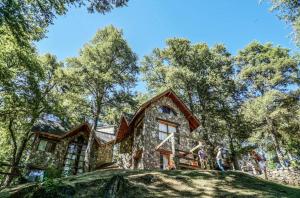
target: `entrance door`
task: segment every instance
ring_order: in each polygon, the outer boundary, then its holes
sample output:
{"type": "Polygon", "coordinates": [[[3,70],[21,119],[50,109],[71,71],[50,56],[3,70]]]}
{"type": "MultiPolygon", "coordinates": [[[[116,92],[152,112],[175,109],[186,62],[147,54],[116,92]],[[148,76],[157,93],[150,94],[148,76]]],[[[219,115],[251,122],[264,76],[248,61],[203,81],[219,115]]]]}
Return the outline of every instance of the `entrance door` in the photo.
{"type": "Polygon", "coordinates": [[[80,136],[76,138],[69,143],[67,152],[64,165],[64,174],[65,176],[70,175],[75,175],[79,173],[83,173],[84,171],[84,158],[85,152],[87,145],[87,141],[81,136],[80,136]]]}
{"type": "Polygon", "coordinates": [[[169,163],[170,155],[166,154],[160,154],[160,168],[163,170],[167,170],[169,166],[169,163]]]}

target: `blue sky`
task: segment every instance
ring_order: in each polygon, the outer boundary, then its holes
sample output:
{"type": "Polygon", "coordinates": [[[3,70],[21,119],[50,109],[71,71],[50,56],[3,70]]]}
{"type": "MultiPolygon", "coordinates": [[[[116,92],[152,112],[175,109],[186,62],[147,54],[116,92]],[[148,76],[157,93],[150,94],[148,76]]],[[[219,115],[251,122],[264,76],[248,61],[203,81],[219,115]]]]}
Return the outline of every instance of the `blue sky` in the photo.
{"type": "MultiPolygon", "coordinates": [[[[223,43],[232,54],[236,54],[238,50],[242,49],[249,43],[254,40],[262,42],[270,42],[290,49],[296,52],[296,48],[289,36],[291,31],[286,24],[278,19],[274,14],[269,12],[270,5],[266,1],[260,4],[258,0],[220,0],[216,1],[208,0],[129,0],[128,7],[118,8],[107,14],[103,15],[97,13],[89,14],[85,8],[71,8],[68,13],[64,16],[57,17],[53,25],[49,27],[49,31],[46,38],[37,43],[38,51],[42,54],[49,52],[56,55],[62,62],[65,58],[78,55],[80,48],[93,37],[97,30],[111,24],[123,30],[124,36],[133,50],[138,55],[140,60],[146,55],[150,54],[153,49],[157,47],[163,47],[167,38],[176,37],[188,38],[193,42],[203,42],[207,43],[211,46],[217,43],[223,43]]],[[[143,91],[144,87],[143,83],[138,83],[137,90],[143,91]]]]}

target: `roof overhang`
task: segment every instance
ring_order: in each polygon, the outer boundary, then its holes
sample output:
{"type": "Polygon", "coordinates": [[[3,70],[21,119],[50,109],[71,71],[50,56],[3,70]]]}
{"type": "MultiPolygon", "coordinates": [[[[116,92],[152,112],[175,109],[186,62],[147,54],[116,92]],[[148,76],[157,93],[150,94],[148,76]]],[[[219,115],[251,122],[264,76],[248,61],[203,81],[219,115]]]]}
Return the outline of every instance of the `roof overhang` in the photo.
{"type": "MultiPolygon", "coordinates": [[[[62,135],[55,135],[51,133],[43,132],[33,132],[36,133],[39,137],[43,137],[45,138],[54,140],[59,141],[64,139],[70,137],[74,136],[80,132],[82,132],[89,137],[89,136],[91,132],[91,128],[89,124],[85,122],[85,123],[82,124],[74,128],[68,132],[62,135]]],[[[100,141],[95,135],[95,140],[99,146],[100,145],[101,145],[100,141]]]]}

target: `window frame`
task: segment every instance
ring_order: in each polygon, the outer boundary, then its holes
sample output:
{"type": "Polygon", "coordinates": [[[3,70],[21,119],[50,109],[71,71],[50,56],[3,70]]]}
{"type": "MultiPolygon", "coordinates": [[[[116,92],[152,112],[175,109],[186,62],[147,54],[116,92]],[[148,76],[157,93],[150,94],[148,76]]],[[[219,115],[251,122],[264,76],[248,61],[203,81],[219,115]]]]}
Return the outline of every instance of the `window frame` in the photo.
{"type": "Polygon", "coordinates": [[[36,150],[38,151],[50,153],[54,153],[55,151],[57,142],[55,141],[44,138],[39,138],[39,139],[38,143],[37,148],[36,150]],[[40,149],[40,147],[41,141],[47,142],[46,143],[43,149],[40,149]]]}
{"type": "Polygon", "coordinates": [[[161,113],[168,114],[173,116],[177,116],[178,115],[176,111],[172,108],[166,105],[163,105],[159,107],[159,112],[161,113]]]}
{"type": "Polygon", "coordinates": [[[163,141],[166,137],[172,133],[176,133],[174,134],[178,133],[178,124],[176,124],[174,123],[161,120],[158,120],[158,139],[161,141],[163,141]],[[161,131],[160,128],[160,124],[162,124],[166,126],[167,131],[161,131]],[[166,135],[164,139],[160,139],[160,134],[162,133],[166,135]],[[169,128],[171,127],[175,128],[175,131],[174,132],[170,132],[169,128]]]}

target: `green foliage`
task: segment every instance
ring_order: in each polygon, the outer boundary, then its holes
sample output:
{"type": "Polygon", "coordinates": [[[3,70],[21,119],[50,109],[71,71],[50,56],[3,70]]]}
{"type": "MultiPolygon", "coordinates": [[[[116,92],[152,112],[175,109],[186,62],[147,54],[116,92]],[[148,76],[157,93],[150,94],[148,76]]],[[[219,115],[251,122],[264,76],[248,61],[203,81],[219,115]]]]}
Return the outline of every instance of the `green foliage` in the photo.
{"type": "Polygon", "coordinates": [[[243,50],[241,50],[236,58],[236,63],[240,70],[238,76],[239,81],[246,90],[245,99],[242,110],[246,119],[253,127],[254,133],[250,139],[252,142],[256,143],[266,150],[275,151],[282,164],[284,159],[287,154],[299,155],[299,148],[298,150],[300,130],[299,123],[299,79],[298,75],[299,71],[299,63],[296,57],[289,56],[289,50],[269,44],[261,44],[257,42],[253,42],[243,50]]]}
{"type": "Polygon", "coordinates": [[[298,0],[271,0],[272,4],[271,11],[277,13],[279,18],[287,23],[293,28],[294,38],[295,41],[298,46],[300,46],[300,4],[298,0]]]}
{"type": "MultiPolygon", "coordinates": [[[[29,40],[39,40],[45,36],[46,29],[53,21],[57,15],[63,15],[67,12],[69,7],[75,6],[79,7],[83,6],[87,6],[88,12],[96,12],[105,13],[111,11],[114,7],[118,7],[125,6],[129,0],[88,0],[90,1],[82,0],[45,0],[41,1],[37,0],[3,0],[0,5],[0,26],[7,26],[11,33],[20,42],[26,42],[29,40]]],[[[4,33],[0,31],[1,35],[4,33]]]]}
{"type": "Polygon", "coordinates": [[[289,50],[278,46],[274,46],[269,43],[265,44],[261,44],[257,42],[252,42],[242,50],[238,54],[236,58],[236,64],[240,70],[239,74],[239,78],[243,83],[249,94],[253,96],[262,95],[266,92],[274,89],[283,91],[287,90],[289,85],[300,83],[298,75],[299,69],[297,60],[289,55],[289,50]]]}
{"type": "MultiPolygon", "coordinates": [[[[135,85],[136,79],[136,75],[138,72],[138,68],[136,63],[137,58],[123,38],[123,32],[112,26],[107,27],[98,31],[92,40],[86,44],[84,46],[81,50],[79,56],[75,58],[69,58],[67,61],[67,66],[62,72],[66,82],[65,86],[66,93],[73,93],[79,95],[75,99],[81,102],[88,111],[85,118],[92,123],[94,128],[98,125],[99,121],[113,124],[118,121],[122,110],[128,110],[137,103],[133,99],[133,95],[130,89],[135,85]]],[[[90,138],[87,151],[91,147],[93,139],[90,138]]],[[[85,164],[89,164],[87,160],[85,164]]]]}
{"type": "Polygon", "coordinates": [[[44,173],[45,180],[53,179],[61,177],[61,170],[60,170],[55,167],[50,167],[45,170],[45,175],[44,173]]]}
{"type": "Polygon", "coordinates": [[[49,179],[44,182],[38,185],[31,193],[27,195],[28,198],[33,197],[37,197],[54,198],[58,198],[71,197],[75,194],[75,190],[74,187],[67,185],[61,182],[61,180],[60,180],[49,179]]]}
{"type": "Polygon", "coordinates": [[[24,45],[20,46],[16,38],[3,26],[2,30],[8,32],[0,35],[0,42],[1,44],[0,55],[0,124],[3,136],[8,138],[2,141],[8,140],[10,144],[8,149],[2,152],[4,153],[9,151],[10,155],[4,155],[2,160],[9,161],[10,164],[19,165],[24,158],[22,158],[24,152],[27,148],[27,144],[30,138],[31,129],[34,124],[40,117],[43,113],[47,113],[55,103],[55,98],[52,97],[52,91],[56,84],[55,81],[55,75],[56,71],[61,65],[57,63],[55,58],[51,55],[46,55],[40,58],[37,54],[35,48],[28,45],[24,45]]]}

